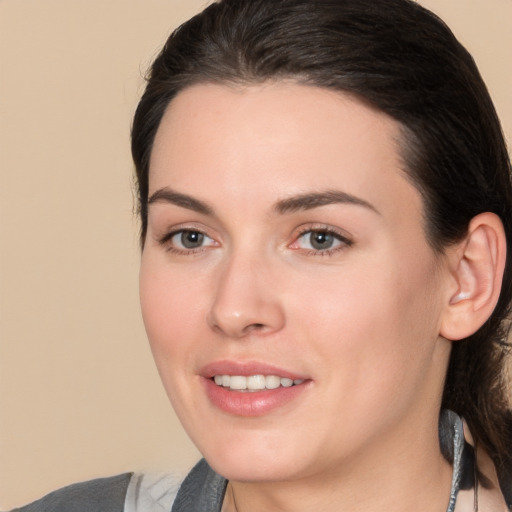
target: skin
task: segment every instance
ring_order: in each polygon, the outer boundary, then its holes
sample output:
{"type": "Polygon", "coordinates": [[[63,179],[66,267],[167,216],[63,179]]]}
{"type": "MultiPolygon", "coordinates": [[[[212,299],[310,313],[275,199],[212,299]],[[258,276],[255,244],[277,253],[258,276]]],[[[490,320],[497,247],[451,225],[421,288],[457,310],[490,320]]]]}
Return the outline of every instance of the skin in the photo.
{"type": "Polygon", "coordinates": [[[213,468],[231,481],[223,510],[262,510],[366,510],[445,510],[449,497],[451,469],[439,452],[437,420],[451,342],[439,335],[455,284],[448,258],[434,253],[426,240],[422,222],[422,197],[405,176],[399,150],[400,132],[397,122],[342,93],[283,82],[252,86],[197,85],[184,90],[170,104],[157,133],[150,163],[149,196],[161,195],[149,204],[148,231],[141,262],[140,289],[143,317],[158,369],[171,401],[186,430],[213,468]],[[294,399],[268,413],[250,417],[223,412],[207,398],[201,373],[205,365],[218,360],[268,363],[307,378],[302,392],[294,399]],[[297,200],[294,209],[282,208],[288,198],[334,190],[350,196],[351,200],[311,207],[297,200]],[[334,232],[332,248],[313,250],[310,232],[334,232]],[[180,229],[204,234],[203,242],[190,250],[182,245],[180,229]],[[157,191],[170,190],[202,202],[203,212],[194,204],[157,191]]]}

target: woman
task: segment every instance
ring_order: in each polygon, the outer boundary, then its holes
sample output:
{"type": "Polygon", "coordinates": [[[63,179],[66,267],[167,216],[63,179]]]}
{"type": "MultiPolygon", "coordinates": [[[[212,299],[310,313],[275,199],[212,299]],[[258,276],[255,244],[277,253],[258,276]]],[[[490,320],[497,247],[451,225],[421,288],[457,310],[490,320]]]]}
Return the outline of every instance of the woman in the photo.
{"type": "MultiPolygon", "coordinates": [[[[512,421],[505,381],[506,334],[511,292],[511,197],[510,163],[494,108],[471,57],[438,18],[409,0],[222,0],[177,29],[155,61],[133,123],[132,149],[138,178],[142,252],[140,281],[142,312],[157,366],[171,401],[187,432],[205,457],[174,493],[164,490],[162,504],[174,511],[346,510],[503,511],[512,507],[512,421]]],[[[144,477],[126,475],[53,494],[52,511],[94,492],[100,508],[142,510],[144,477]]],[[[26,510],[42,510],[42,503],[26,510]]]]}

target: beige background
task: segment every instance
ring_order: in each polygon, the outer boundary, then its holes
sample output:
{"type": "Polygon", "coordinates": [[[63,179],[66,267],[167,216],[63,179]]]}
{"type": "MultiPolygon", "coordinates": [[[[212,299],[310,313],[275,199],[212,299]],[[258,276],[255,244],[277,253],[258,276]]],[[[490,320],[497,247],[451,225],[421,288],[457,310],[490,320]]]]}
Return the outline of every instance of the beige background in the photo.
{"type": "MultiPolygon", "coordinates": [[[[34,499],[52,489],[74,481],[130,470],[186,470],[198,456],[172,413],[153,366],[139,314],[137,291],[137,224],[132,214],[131,165],[128,140],[130,120],[143,83],[141,75],[171,29],[207,3],[199,0],[0,0],[0,507],[6,509],[34,499]]],[[[502,117],[508,141],[512,135],[512,30],[512,0],[423,0],[424,4],[441,14],[475,56],[502,117]]]]}

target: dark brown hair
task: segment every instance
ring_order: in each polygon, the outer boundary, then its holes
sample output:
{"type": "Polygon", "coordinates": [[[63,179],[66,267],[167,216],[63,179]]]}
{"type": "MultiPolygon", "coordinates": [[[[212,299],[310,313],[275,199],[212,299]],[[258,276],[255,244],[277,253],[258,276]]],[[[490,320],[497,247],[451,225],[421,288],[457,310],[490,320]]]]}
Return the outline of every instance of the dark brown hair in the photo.
{"type": "Polygon", "coordinates": [[[396,119],[403,128],[402,152],[409,177],[422,194],[424,201],[425,230],[432,247],[438,252],[465,236],[470,219],[482,212],[494,212],[502,219],[507,237],[507,260],[501,295],[493,314],[479,331],[465,340],[454,343],[445,384],[442,407],[455,411],[466,419],[476,439],[489,453],[496,464],[502,482],[512,475],[512,417],[507,395],[505,368],[509,308],[512,290],[512,202],[510,162],[498,118],[484,83],[471,56],[439,18],[413,1],[403,0],[223,0],[209,6],[174,32],[152,66],[145,91],[134,118],[132,138],[132,151],[137,173],[142,245],[146,234],[149,163],[154,137],[167,106],[178,92],[196,83],[252,84],[269,80],[286,79],[349,93],[396,119]]]}

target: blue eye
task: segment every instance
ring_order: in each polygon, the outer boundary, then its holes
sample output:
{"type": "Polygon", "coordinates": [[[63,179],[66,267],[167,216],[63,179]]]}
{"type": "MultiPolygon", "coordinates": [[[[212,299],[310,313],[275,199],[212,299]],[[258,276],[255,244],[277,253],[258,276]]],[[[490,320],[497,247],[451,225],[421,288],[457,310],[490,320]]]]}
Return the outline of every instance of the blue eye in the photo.
{"type": "Polygon", "coordinates": [[[173,245],[179,245],[183,248],[188,249],[193,249],[202,246],[205,236],[203,233],[196,231],[182,231],[175,234],[172,238],[173,245]]]}
{"type": "Polygon", "coordinates": [[[351,245],[351,241],[344,237],[332,231],[319,229],[314,230],[309,230],[304,232],[299,236],[294,244],[295,248],[310,250],[317,252],[327,252],[343,248],[343,247],[351,245]]]}
{"type": "Polygon", "coordinates": [[[182,230],[176,231],[165,236],[161,241],[162,245],[170,245],[169,250],[181,252],[189,252],[209,246],[215,245],[215,241],[202,232],[197,230],[183,229],[182,230]]]}

